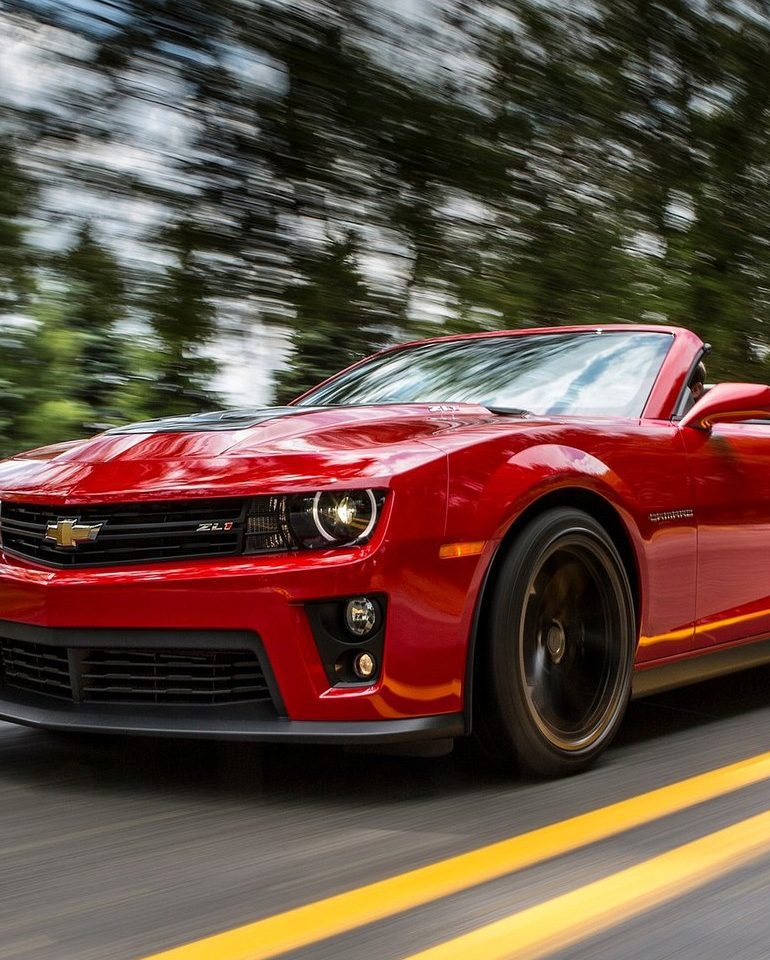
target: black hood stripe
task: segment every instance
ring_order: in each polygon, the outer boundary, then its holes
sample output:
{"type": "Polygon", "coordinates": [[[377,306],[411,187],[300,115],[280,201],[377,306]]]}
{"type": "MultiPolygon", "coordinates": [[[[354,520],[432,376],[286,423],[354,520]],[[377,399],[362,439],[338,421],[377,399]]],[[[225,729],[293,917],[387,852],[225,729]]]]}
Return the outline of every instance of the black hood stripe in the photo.
{"type": "Polygon", "coordinates": [[[257,408],[244,408],[165,418],[129,424],[106,431],[107,435],[174,433],[190,433],[247,429],[267,421],[293,415],[305,414],[327,409],[323,407],[261,407],[257,408]]]}

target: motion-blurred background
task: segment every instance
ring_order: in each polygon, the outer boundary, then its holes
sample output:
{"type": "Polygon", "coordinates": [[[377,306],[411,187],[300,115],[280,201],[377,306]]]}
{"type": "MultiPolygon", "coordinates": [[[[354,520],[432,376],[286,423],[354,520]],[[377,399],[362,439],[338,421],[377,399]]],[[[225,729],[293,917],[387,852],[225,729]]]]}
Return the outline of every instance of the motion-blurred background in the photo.
{"type": "Polygon", "coordinates": [[[770,338],[770,7],[765,0],[508,0],[486,3],[455,0],[0,0],[0,453],[85,434],[122,421],[223,406],[286,400],[345,364],[389,342],[429,334],[563,323],[668,322],[692,327],[715,345],[709,378],[767,379],[770,338]]]}

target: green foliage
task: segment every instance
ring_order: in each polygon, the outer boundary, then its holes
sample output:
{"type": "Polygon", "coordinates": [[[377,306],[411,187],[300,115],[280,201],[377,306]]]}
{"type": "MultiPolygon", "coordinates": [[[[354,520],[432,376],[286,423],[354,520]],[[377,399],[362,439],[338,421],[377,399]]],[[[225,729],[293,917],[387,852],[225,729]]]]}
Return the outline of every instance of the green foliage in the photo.
{"type": "Polygon", "coordinates": [[[92,407],[77,396],[83,381],[78,361],[87,345],[87,334],[76,328],[63,304],[57,297],[39,298],[34,305],[35,328],[25,337],[25,350],[28,366],[23,409],[19,412],[16,429],[25,446],[32,447],[87,435],[95,430],[89,423],[92,419],[92,407]]]}
{"type": "Polygon", "coordinates": [[[23,437],[30,447],[42,446],[59,441],[62,437],[75,438],[83,435],[83,424],[89,417],[89,408],[83,403],[72,399],[61,398],[55,399],[40,400],[36,405],[33,412],[24,416],[22,422],[23,437]]]}
{"type": "Polygon", "coordinates": [[[374,351],[383,341],[382,331],[376,326],[364,326],[365,319],[373,320],[367,301],[367,292],[355,262],[355,240],[350,236],[343,241],[330,243],[318,253],[306,255],[301,264],[303,281],[290,294],[296,310],[292,340],[292,363],[277,377],[276,388],[279,401],[292,399],[341,368],[374,351]]]}
{"type": "Polygon", "coordinates": [[[0,208],[0,238],[9,238],[7,249],[0,245],[0,296],[0,358],[0,455],[65,439],[83,437],[122,422],[210,408],[216,401],[207,386],[217,365],[199,352],[214,332],[214,318],[204,271],[197,263],[192,240],[196,232],[184,225],[168,231],[165,243],[179,260],[152,283],[149,316],[153,337],[129,336],[130,308],[124,268],[88,222],[80,225],[72,242],[59,254],[34,256],[24,231],[22,199],[34,196],[18,168],[9,146],[2,149],[0,163],[8,175],[9,192],[0,208]]]}
{"type": "Polygon", "coordinates": [[[32,270],[33,257],[29,247],[25,244],[21,219],[30,206],[34,196],[33,185],[19,168],[11,141],[5,141],[0,137],[0,315],[23,307],[33,288],[32,270]]]}
{"type": "Polygon", "coordinates": [[[119,324],[125,312],[124,287],[119,264],[107,247],[96,240],[91,225],[85,224],[79,229],[75,243],[61,257],[60,275],[67,291],[66,306],[66,327],[73,337],[68,358],[73,370],[70,399],[79,404],[78,409],[87,411],[84,418],[98,425],[108,424],[120,418],[121,412],[115,402],[115,395],[129,375],[119,324]]]}
{"type": "Polygon", "coordinates": [[[216,402],[207,385],[216,368],[214,361],[201,355],[200,351],[213,336],[215,315],[210,300],[210,292],[205,270],[196,260],[195,229],[188,223],[183,223],[172,231],[170,244],[179,261],[167,269],[159,282],[150,289],[150,321],[159,345],[153,365],[147,404],[164,416],[181,415],[210,407],[216,402]]]}
{"type": "Polygon", "coordinates": [[[713,344],[710,378],[766,379],[770,340],[770,13],[754,0],[598,0],[586,5],[514,0],[492,5],[453,1],[413,6],[409,24],[387,3],[351,0],[258,4],[125,0],[119,17],[99,16],[100,0],[88,8],[17,0],[15,18],[29,26],[47,19],[80,44],[38,49],[38,57],[55,59],[61,83],[35,104],[3,99],[0,114],[0,440],[2,449],[81,433],[123,420],[199,410],[219,403],[210,393],[220,333],[247,332],[251,320],[287,327],[291,351],[273,386],[285,401],[348,363],[390,341],[454,331],[570,323],[667,322],[692,327],[713,344]],[[76,209],[98,210],[85,224],[63,208],[62,197],[76,209]]]}

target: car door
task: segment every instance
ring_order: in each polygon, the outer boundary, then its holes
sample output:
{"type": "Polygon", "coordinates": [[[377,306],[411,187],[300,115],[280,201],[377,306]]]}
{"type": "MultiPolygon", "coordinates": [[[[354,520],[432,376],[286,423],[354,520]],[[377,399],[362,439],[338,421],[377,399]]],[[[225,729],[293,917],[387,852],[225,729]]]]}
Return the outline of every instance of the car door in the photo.
{"type": "Polygon", "coordinates": [[[695,648],[721,646],[770,635],[770,421],[755,422],[715,424],[710,432],[684,427],[682,432],[693,478],[694,504],[698,535],[695,648]]]}

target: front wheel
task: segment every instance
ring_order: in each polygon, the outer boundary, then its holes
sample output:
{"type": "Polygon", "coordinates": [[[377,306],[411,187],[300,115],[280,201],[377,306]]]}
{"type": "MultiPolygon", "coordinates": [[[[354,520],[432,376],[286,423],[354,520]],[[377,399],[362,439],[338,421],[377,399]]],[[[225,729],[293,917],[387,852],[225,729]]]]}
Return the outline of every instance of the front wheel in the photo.
{"type": "Polygon", "coordinates": [[[506,762],[516,759],[528,771],[549,777],[586,769],[608,745],[619,726],[629,698],[635,645],[635,623],[631,590],[622,560],[611,538],[597,521],[583,511],[559,507],[542,514],[527,525],[508,551],[496,581],[487,618],[487,634],[480,667],[482,673],[477,708],[480,715],[477,727],[487,749],[506,762]]]}

